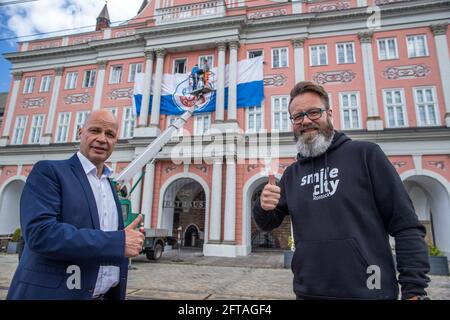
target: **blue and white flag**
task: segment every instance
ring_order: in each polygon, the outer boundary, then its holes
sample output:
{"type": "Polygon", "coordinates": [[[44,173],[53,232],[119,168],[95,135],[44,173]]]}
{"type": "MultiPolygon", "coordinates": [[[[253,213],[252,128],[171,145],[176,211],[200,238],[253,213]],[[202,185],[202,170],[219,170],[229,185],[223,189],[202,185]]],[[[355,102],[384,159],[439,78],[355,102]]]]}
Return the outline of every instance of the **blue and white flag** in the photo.
{"type": "MultiPolygon", "coordinates": [[[[263,67],[263,56],[253,58],[239,61],[237,71],[238,74],[237,79],[237,99],[236,103],[238,108],[245,108],[255,106],[260,106],[264,97],[263,67]]],[[[226,66],[225,95],[225,108],[228,108],[228,97],[229,65],[226,66]]]]}
{"type": "MultiPolygon", "coordinates": [[[[160,110],[160,114],[173,115],[180,115],[187,109],[197,103],[196,113],[213,112],[216,108],[216,98],[217,68],[212,68],[210,77],[208,82],[213,91],[202,96],[198,102],[196,97],[190,94],[192,91],[192,81],[189,73],[181,74],[164,74],[162,84],[162,88],[160,110]]],[[[255,58],[239,61],[237,70],[238,74],[237,81],[237,108],[243,108],[260,105],[264,97],[263,76],[263,57],[257,57],[255,58]]],[[[225,108],[227,108],[228,82],[229,66],[227,65],[225,69],[225,108]]]]}
{"type": "Polygon", "coordinates": [[[215,111],[216,95],[216,68],[212,68],[208,83],[209,86],[213,91],[207,94],[202,95],[198,101],[197,96],[191,95],[192,89],[192,80],[189,73],[181,74],[164,74],[163,78],[160,109],[160,114],[175,115],[180,115],[195,104],[197,105],[195,113],[210,112],[215,111]]]}
{"type": "Polygon", "coordinates": [[[142,103],[143,90],[144,86],[144,73],[136,73],[135,76],[135,81],[134,85],[133,96],[134,108],[133,108],[135,116],[139,117],[142,103]]]}

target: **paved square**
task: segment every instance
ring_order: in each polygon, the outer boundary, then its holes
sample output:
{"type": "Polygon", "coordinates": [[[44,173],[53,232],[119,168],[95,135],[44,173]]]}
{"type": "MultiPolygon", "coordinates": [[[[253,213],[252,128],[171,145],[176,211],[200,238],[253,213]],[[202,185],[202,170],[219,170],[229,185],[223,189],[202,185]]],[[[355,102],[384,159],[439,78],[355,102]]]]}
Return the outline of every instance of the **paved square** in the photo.
{"type": "MultiPolygon", "coordinates": [[[[162,259],[158,262],[149,261],[143,256],[133,259],[132,266],[129,275],[127,294],[127,299],[188,299],[195,300],[218,299],[224,300],[231,299],[245,300],[250,299],[256,300],[263,299],[295,299],[292,289],[292,270],[282,268],[283,256],[278,252],[262,252],[252,253],[249,257],[230,258],[204,257],[200,251],[183,251],[179,257],[175,250],[170,252],[165,252],[162,259]]],[[[17,265],[17,255],[0,254],[0,299],[5,299],[11,278],[17,265]]],[[[430,298],[450,300],[450,277],[433,276],[428,291],[430,298]]]]}

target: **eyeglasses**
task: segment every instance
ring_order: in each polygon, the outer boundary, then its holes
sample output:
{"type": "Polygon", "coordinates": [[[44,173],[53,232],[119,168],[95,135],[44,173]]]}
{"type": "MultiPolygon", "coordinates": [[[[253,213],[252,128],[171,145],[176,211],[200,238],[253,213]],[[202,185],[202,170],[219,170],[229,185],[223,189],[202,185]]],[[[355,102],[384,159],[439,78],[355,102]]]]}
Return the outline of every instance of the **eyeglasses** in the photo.
{"type": "Polygon", "coordinates": [[[297,125],[302,123],[305,115],[311,120],[315,120],[319,119],[322,115],[323,112],[326,111],[325,109],[321,108],[314,108],[316,109],[312,109],[305,112],[300,112],[294,115],[290,116],[290,120],[291,120],[293,124],[297,124],[297,125]]]}

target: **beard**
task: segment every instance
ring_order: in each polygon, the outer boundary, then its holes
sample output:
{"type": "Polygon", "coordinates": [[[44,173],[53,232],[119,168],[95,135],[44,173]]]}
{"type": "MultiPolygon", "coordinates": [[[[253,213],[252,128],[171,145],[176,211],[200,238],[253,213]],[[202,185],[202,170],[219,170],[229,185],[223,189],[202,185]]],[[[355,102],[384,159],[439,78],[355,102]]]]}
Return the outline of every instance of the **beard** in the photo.
{"type": "Polygon", "coordinates": [[[332,142],[334,135],[334,128],[330,117],[327,116],[327,123],[323,127],[314,123],[306,128],[302,128],[303,130],[309,128],[316,128],[319,130],[316,132],[308,132],[301,134],[300,131],[294,132],[297,150],[299,154],[303,157],[316,157],[324,153],[328,149],[332,142]]]}

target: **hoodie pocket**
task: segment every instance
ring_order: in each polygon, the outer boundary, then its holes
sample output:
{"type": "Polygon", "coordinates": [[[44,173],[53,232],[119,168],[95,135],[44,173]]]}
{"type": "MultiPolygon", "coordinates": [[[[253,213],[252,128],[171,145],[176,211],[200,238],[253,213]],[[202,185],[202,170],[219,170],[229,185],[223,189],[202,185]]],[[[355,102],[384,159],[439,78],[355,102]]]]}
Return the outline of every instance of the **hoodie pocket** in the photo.
{"type": "Polygon", "coordinates": [[[367,279],[369,275],[366,272],[369,264],[362,253],[355,239],[348,239],[319,241],[308,241],[300,242],[294,255],[292,266],[292,270],[294,274],[294,290],[298,295],[327,298],[370,298],[371,294],[367,286],[367,279]]]}

